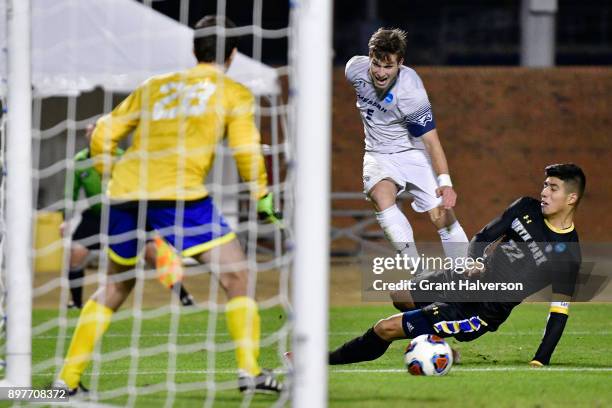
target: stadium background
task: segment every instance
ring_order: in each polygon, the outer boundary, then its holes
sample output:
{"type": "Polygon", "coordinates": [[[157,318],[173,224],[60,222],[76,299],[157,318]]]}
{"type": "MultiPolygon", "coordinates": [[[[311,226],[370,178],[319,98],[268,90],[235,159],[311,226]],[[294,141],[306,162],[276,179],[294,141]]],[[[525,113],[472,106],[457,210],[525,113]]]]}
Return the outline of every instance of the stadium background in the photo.
{"type": "MultiPolygon", "coordinates": [[[[582,242],[604,243],[612,240],[612,215],[603,204],[612,199],[611,157],[612,141],[610,107],[612,103],[612,68],[572,67],[540,69],[492,67],[488,68],[420,67],[418,71],[427,87],[459,197],[457,212],[467,233],[470,237],[520,195],[539,196],[544,166],[554,162],[574,161],[583,167],[587,175],[587,189],[576,223],[582,242]]],[[[353,90],[344,78],[343,67],[335,67],[333,76],[332,192],[353,192],[353,199],[332,201],[333,211],[344,215],[331,217],[334,229],[350,228],[365,217],[374,218],[370,205],[361,194],[361,160],[363,153],[363,133],[361,121],[355,108],[353,90]]],[[[334,304],[360,303],[360,276],[352,258],[337,258],[332,265],[331,290],[334,304]]],[[[439,239],[426,214],[417,214],[404,205],[414,230],[417,242],[435,242],[439,239]]],[[[354,240],[342,238],[332,241],[332,254],[358,255],[354,240]]],[[[99,96],[95,92],[84,96],[82,115],[94,115],[99,96]]],[[[373,222],[360,238],[385,244],[377,224],[373,222]]],[[[272,276],[271,281],[259,281],[257,292],[265,298],[277,289],[276,278],[272,276]]],[[[169,295],[154,283],[147,286],[155,303],[166,302],[169,295]]],[[[53,122],[54,113],[62,118],[64,104],[49,101],[47,121],[53,122]]],[[[195,295],[208,293],[208,278],[190,283],[195,295]]],[[[56,295],[36,300],[37,305],[55,305],[56,295]]],[[[44,282],[52,276],[40,277],[44,282]]]]}
{"type": "MultiPolygon", "coordinates": [[[[577,222],[582,241],[612,241],[612,215],[599,203],[606,202],[612,193],[612,180],[607,176],[612,166],[605,158],[610,156],[612,141],[610,105],[612,100],[612,3],[604,0],[559,0],[556,16],[555,45],[555,68],[536,69],[520,68],[520,0],[489,1],[485,0],[415,0],[393,3],[371,0],[336,0],[334,4],[333,40],[334,44],[332,160],[332,192],[360,192],[362,187],[360,175],[363,150],[363,134],[360,119],[354,107],[354,93],[344,79],[343,66],[354,54],[367,54],[367,38],[380,26],[400,27],[408,32],[408,49],[405,64],[416,67],[428,91],[459,199],[457,212],[469,237],[518,196],[538,195],[544,166],[553,162],[573,161],[582,166],[587,174],[587,191],[577,222]],[[599,66],[599,68],[584,68],[576,66],[599,66]]],[[[288,2],[280,0],[264,1],[262,15],[265,28],[275,28],[287,26],[288,2]]],[[[286,40],[264,40],[262,60],[270,64],[286,63],[286,40]]],[[[426,216],[416,216],[410,216],[417,240],[437,241],[438,237],[426,216]]],[[[228,2],[227,14],[239,24],[249,24],[252,19],[251,1],[237,3],[228,2]]],[[[214,3],[190,2],[190,22],[199,15],[217,11],[214,3]]],[[[179,18],[178,2],[160,1],[151,5],[159,11],[175,19],[179,18]]],[[[333,201],[332,207],[338,209],[370,209],[369,204],[359,200],[333,201]]],[[[246,36],[240,43],[241,52],[249,53],[253,37],[246,36]]],[[[338,227],[350,226],[351,220],[340,217],[333,222],[338,227]]]]}
{"type": "MultiPolygon", "coordinates": [[[[362,0],[354,1],[339,0],[334,3],[334,61],[333,84],[332,191],[359,193],[362,187],[360,179],[363,136],[360,120],[354,106],[354,95],[343,75],[343,65],[353,54],[366,53],[367,37],[380,25],[397,26],[407,30],[409,43],[406,64],[417,68],[427,87],[459,197],[457,212],[469,237],[516,197],[527,194],[537,196],[543,167],[552,162],[573,161],[584,167],[588,178],[587,191],[577,223],[583,241],[608,241],[612,239],[612,215],[600,203],[607,202],[612,192],[612,180],[607,176],[612,166],[607,160],[612,143],[611,121],[612,81],[612,4],[602,0],[560,0],[558,5],[555,52],[556,68],[520,68],[520,1],[487,2],[479,0],[451,1],[447,0],[403,2],[393,7],[386,7],[384,2],[362,0]]],[[[279,0],[263,1],[262,26],[273,29],[288,25],[288,2],[279,0]]],[[[49,97],[43,101],[42,129],[51,127],[66,117],[66,99],[49,97]]],[[[286,64],[287,40],[263,39],[262,60],[268,65],[286,64]]],[[[77,119],[84,119],[100,113],[104,109],[100,90],[79,97],[77,119]]],[[[38,199],[39,209],[62,197],[63,177],[57,177],[41,186],[38,199]]],[[[240,25],[252,23],[252,2],[228,2],[227,14],[240,25]]],[[[43,144],[40,167],[64,158],[65,150],[59,140],[43,144]]],[[[438,240],[426,217],[412,214],[411,219],[417,240],[438,240]]],[[[216,2],[189,2],[189,21],[191,25],[200,15],[216,12],[216,2]]],[[[175,19],[179,19],[181,1],[153,1],[151,7],[175,19]]],[[[369,204],[358,198],[332,202],[333,209],[358,211],[370,208],[369,204]]],[[[240,41],[241,53],[252,53],[253,36],[243,36],[240,41]]],[[[346,227],[356,220],[335,217],[334,226],[346,227]]],[[[121,100],[122,95],[115,95],[114,105],[121,100]]],[[[76,145],[84,145],[80,137],[76,145]]]]}
{"type": "MultiPolygon", "coordinates": [[[[610,242],[612,238],[612,215],[603,204],[612,199],[611,150],[612,62],[612,4],[602,0],[559,0],[556,19],[555,68],[520,68],[520,2],[468,0],[459,2],[447,0],[403,2],[393,7],[374,0],[340,1],[334,2],[334,39],[332,162],[332,255],[358,255],[364,240],[373,240],[386,245],[380,229],[374,220],[370,204],[362,198],[361,161],[363,153],[363,133],[360,119],[354,105],[354,94],[343,73],[344,64],[354,53],[366,54],[368,36],[379,26],[396,26],[407,30],[409,43],[406,64],[417,68],[427,88],[459,198],[456,211],[469,237],[519,196],[539,194],[544,166],[553,162],[574,161],[583,167],[587,175],[587,191],[577,218],[577,227],[583,242],[610,242]],[[356,236],[348,237],[344,233],[367,218],[371,220],[369,226],[357,230],[356,236]]],[[[288,25],[288,2],[279,0],[262,1],[262,27],[274,29],[288,25]]],[[[54,97],[43,100],[41,129],[50,128],[67,117],[67,98],[54,97]]],[[[104,111],[104,93],[98,89],[78,97],[76,119],[83,120],[104,111]]],[[[261,60],[273,66],[286,64],[287,40],[263,39],[261,60]]],[[[41,185],[38,194],[38,209],[62,198],[64,177],[59,174],[41,185]]],[[[439,242],[426,214],[416,214],[405,205],[418,242],[439,242]]],[[[40,169],[65,158],[65,139],[58,137],[41,145],[40,169]]],[[[239,25],[247,25],[253,22],[253,1],[227,3],[227,14],[239,25]]],[[[203,14],[216,12],[216,2],[189,2],[188,21],[192,24],[203,14]]],[[[174,19],[181,20],[180,1],[155,1],[146,4],[174,19]]],[[[253,36],[240,37],[240,52],[252,54],[253,36]]],[[[46,257],[36,264],[56,276],[58,267],[46,257]]],[[[332,284],[353,274],[336,272],[337,264],[332,266],[332,284]]],[[[354,276],[355,291],[348,301],[358,301],[358,276],[354,276]]],[[[56,225],[42,225],[55,236],[44,241],[57,239],[56,225]]],[[[334,301],[341,301],[343,291],[332,290],[334,301]]],[[[113,106],[120,101],[124,95],[114,94],[113,106]]],[[[76,145],[83,147],[85,142],[79,134],[76,145]]],[[[269,135],[264,131],[263,140],[269,143],[269,135]]],[[[159,292],[164,302],[167,294],[159,292]]],[[[287,82],[283,87],[287,98],[287,82]]]]}
{"type": "MultiPolygon", "coordinates": [[[[542,69],[512,68],[438,68],[422,67],[417,69],[427,88],[458,196],[457,213],[469,237],[518,197],[525,195],[539,197],[544,166],[551,163],[572,161],[582,166],[587,176],[587,188],[576,223],[582,241],[587,242],[612,240],[612,215],[603,204],[612,198],[612,179],[608,176],[612,167],[610,163],[612,140],[610,107],[612,103],[612,68],[564,68],[542,69]]],[[[333,176],[332,191],[359,191],[362,187],[360,175],[363,150],[362,124],[354,105],[354,92],[344,79],[343,68],[334,70],[332,172],[333,176]]],[[[427,215],[419,215],[407,210],[418,240],[437,241],[437,233],[432,229],[427,215]]],[[[363,203],[365,209],[370,203],[363,203]]]]}
{"type": "MultiPolygon", "coordinates": [[[[409,43],[405,64],[416,67],[427,88],[459,198],[456,211],[469,237],[518,196],[539,194],[544,166],[553,162],[574,161],[583,167],[587,175],[587,192],[576,220],[582,242],[609,242],[612,238],[612,215],[603,204],[612,198],[612,180],[609,176],[612,165],[609,161],[612,140],[610,107],[612,103],[612,68],[604,64],[612,64],[612,24],[609,20],[612,4],[605,1],[560,0],[558,5],[555,52],[556,68],[526,68],[518,66],[520,57],[520,1],[489,2],[476,0],[458,2],[446,0],[405,2],[391,8],[382,2],[362,0],[352,2],[340,0],[334,3],[334,41],[332,163],[332,228],[341,233],[332,240],[332,255],[358,255],[363,240],[385,241],[375,221],[357,232],[358,237],[347,238],[341,234],[366,218],[373,220],[371,205],[363,199],[361,176],[363,145],[362,125],[354,104],[354,94],[343,73],[344,63],[355,53],[365,54],[368,36],[380,25],[401,27],[407,30],[409,43]],[[349,198],[336,199],[349,192],[349,198]]],[[[280,0],[262,2],[262,27],[274,29],[288,25],[288,3],[280,0]]],[[[43,99],[41,129],[50,128],[67,117],[67,105],[65,97],[43,99]]],[[[82,120],[103,112],[103,92],[98,89],[78,97],[76,119],[82,120]]],[[[261,60],[270,65],[286,64],[287,40],[263,39],[261,60]]],[[[426,215],[406,209],[418,242],[437,242],[438,238],[426,215]]],[[[64,177],[60,174],[39,187],[38,202],[39,209],[62,197],[64,177]]],[[[61,137],[41,146],[40,168],[65,158],[65,149],[61,137]]],[[[253,23],[252,2],[228,2],[227,14],[241,26],[253,23]]],[[[189,2],[188,19],[191,25],[200,15],[216,12],[216,2],[189,2]]],[[[157,10],[179,21],[181,1],[156,1],[149,4],[157,10]]],[[[248,35],[240,38],[240,50],[248,55],[252,52],[253,37],[248,35]]],[[[335,274],[332,267],[332,281],[346,279],[347,273],[335,274]]],[[[113,106],[124,96],[115,94],[113,106]]],[[[85,145],[83,138],[78,137],[77,146],[85,145]]],[[[286,100],[287,81],[283,85],[286,100]]],[[[349,298],[358,300],[356,292],[349,298]]],[[[264,130],[264,141],[270,140],[264,130]]]]}

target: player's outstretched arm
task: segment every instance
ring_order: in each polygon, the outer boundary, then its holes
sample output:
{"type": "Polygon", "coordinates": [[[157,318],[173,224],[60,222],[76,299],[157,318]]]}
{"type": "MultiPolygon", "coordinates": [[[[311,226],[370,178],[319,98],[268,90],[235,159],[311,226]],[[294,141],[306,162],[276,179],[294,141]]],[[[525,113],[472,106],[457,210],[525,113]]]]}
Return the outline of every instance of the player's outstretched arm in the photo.
{"type": "Polygon", "coordinates": [[[274,206],[273,194],[267,188],[268,180],[260,141],[261,137],[254,120],[254,99],[252,94],[245,88],[241,86],[236,89],[232,96],[232,108],[227,118],[228,126],[228,144],[231,149],[241,177],[244,181],[251,181],[251,192],[253,197],[257,199],[257,210],[259,218],[264,221],[283,227],[281,214],[274,206]]]}
{"type": "Polygon", "coordinates": [[[232,151],[240,176],[244,181],[252,182],[251,192],[253,197],[259,200],[268,194],[267,183],[267,176],[260,141],[261,137],[254,120],[254,116],[255,108],[253,95],[245,88],[241,86],[234,89],[231,98],[231,108],[227,118],[227,134],[228,144],[232,151]]]}
{"type": "Polygon", "coordinates": [[[551,304],[544,335],[534,357],[529,365],[533,367],[541,367],[549,364],[553,353],[563,333],[568,317],[570,296],[559,294],[553,294],[553,301],[551,304]]]}
{"type": "Polygon", "coordinates": [[[442,205],[446,210],[455,207],[457,195],[452,186],[452,183],[450,178],[447,160],[436,129],[434,128],[423,135],[422,139],[432,161],[432,165],[434,170],[438,176],[438,182],[439,186],[436,192],[442,199],[442,205]]]}
{"type": "MultiPolygon", "coordinates": [[[[252,114],[252,108],[247,107],[253,102],[247,102],[245,106],[241,109],[236,109],[229,121],[228,132],[228,143],[232,151],[240,175],[243,180],[252,182],[251,192],[253,197],[257,198],[257,210],[259,218],[264,221],[276,224],[282,227],[282,215],[274,206],[274,201],[272,193],[267,190],[267,174],[261,149],[260,138],[259,132],[254,122],[252,114]]],[[[248,97],[247,101],[253,100],[248,97]]]]}
{"type": "Polygon", "coordinates": [[[99,156],[97,160],[94,160],[94,167],[101,175],[111,171],[113,157],[116,153],[119,141],[126,137],[138,124],[140,120],[141,104],[141,92],[139,87],[118,105],[110,114],[105,115],[98,120],[91,136],[90,149],[90,153],[92,158],[99,156]]]}

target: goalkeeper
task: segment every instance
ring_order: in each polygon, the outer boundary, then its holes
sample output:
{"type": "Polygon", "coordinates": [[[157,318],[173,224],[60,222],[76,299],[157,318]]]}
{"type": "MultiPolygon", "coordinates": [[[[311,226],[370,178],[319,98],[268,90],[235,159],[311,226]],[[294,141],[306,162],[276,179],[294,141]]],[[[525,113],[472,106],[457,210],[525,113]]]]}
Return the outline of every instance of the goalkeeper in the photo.
{"type": "MultiPolygon", "coordinates": [[[[514,307],[527,297],[548,286],[552,286],[552,301],[544,335],[530,365],[536,367],[547,366],[566,325],[570,300],[574,292],[581,259],[578,236],[573,221],[578,204],[584,193],[585,177],[581,169],[574,164],[557,164],[545,167],[546,178],[539,199],[523,197],[514,202],[502,215],[485,226],[470,242],[470,256],[475,260],[491,250],[482,270],[469,270],[468,281],[478,280],[486,283],[521,282],[524,289],[513,293],[494,293],[494,298],[476,293],[479,298],[459,294],[451,298],[448,293],[442,293],[433,303],[431,295],[419,290],[394,293],[394,305],[403,312],[381,320],[361,336],[343,344],[329,355],[329,364],[345,364],[373,360],[383,355],[394,340],[416,337],[423,334],[436,334],[442,337],[454,337],[460,341],[471,341],[486,333],[495,331],[507,319],[514,307]]],[[[415,279],[446,283],[464,278],[452,271],[420,275],[415,279]]]]}
{"type": "Polygon", "coordinates": [[[226,135],[241,177],[251,186],[252,197],[258,201],[258,212],[272,222],[279,222],[267,185],[267,176],[261,151],[260,135],[254,121],[254,97],[248,89],[227,77],[224,72],[230,64],[238,41],[233,37],[224,38],[223,63],[217,64],[217,39],[215,27],[236,27],[227,19],[208,15],[197,23],[193,48],[198,64],[188,70],[152,77],[143,83],[111,112],[98,120],[91,142],[91,153],[96,167],[101,171],[112,171],[107,193],[111,201],[109,221],[108,280],[84,306],[59,377],[72,393],[82,390],[81,377],[90,360],[95,344],[107,329],[113,314],[127,298],[135,284],[135,278],[125,276],[138,261],[138,243],[134,233],[140,225],[156,230],[184,256],[192,257],[201,263],[209,263],[228,299],[225,309],[228,329],[235,344],[239,376],[238,383],[240,391],[255,392],[281,392],[282,386],[270,371],[262,369],[258,363],[260,331],[260,318],[256,301],[247,295],[248,279],[247,260],[235,234],[215,207],[203,182],[213,162],[215,147],[226,135]],[[134,131],[132,144],[112,167],[112,157],[118,142],[134,131]]]}
{"type": "MultiPolygon", "coordinates": [[[[90,149],[88,147],[78,152],[74,157],[75,167],[72,189],[67,183],[66,190],[66,197],[70,197],[73,202],[77,202],[82,189],[90,205],[86,210],[81,213],[81,220],[72,234],[69,275],[70,289],[72,299],[68,305],[72,308],[82,308],[82,290],[86,264],[90,250],[97,250],[101,247],[99,243],[101,208],[101,204],[93,200],[98,200],[102,192],[102,182],[100,173],[94,168],[85,164],[90,157],[90,149]]],[[[168,270],[173,278],[167,286],[177,291],[182,304],[186,306],[193,305],[193,298],[179,281],[183,274],[181,260],[167,244],[161,239],[156,239],[147,242],[145,257],[147,264],[158,267],[158,273],[168,270]],[[171,255],[157,257],[158,253],[171,255]]],[[[72,231],[71,220],[65,220],[60,227],[62,235],[72,231]]],[[[95,126],[88,125],[85,136],[89,143],[95,126]]],[[[124,153],[122,149],[117,148],[115,153],[119,156],[124,153]]]]}

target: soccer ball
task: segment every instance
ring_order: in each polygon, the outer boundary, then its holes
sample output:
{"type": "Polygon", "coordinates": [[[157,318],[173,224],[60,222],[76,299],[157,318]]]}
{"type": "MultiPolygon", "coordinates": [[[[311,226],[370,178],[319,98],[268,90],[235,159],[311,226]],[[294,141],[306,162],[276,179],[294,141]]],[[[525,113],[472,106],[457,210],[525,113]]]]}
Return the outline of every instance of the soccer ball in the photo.
{"type": "Polygon", "coordinates": [[[447,374],[450,370],[453,362],[452,350],[446,341],[440,337],[435,335],[420,335],[412,340],[406,349],[404,356],[404,361],[408,372],[412,375],[439,376],[447,374]]]}

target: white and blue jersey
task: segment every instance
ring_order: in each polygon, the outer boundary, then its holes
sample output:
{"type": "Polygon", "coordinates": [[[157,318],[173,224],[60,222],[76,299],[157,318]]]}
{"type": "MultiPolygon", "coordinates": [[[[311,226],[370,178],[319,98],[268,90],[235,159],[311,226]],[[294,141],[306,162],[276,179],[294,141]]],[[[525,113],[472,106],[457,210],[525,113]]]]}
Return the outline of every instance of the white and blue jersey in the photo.
{"type": "Polygon", "coordinates": [[[355,56],[348,61],[345,70],[346,79],[354,86],[357,97],[356,105],[360,113],[364,125],[365,139],[365,151],[386,154],[415,149],[424,150],[424,145],[420,137],[435,128],[435,122],[430,103],[425,88],[418,74],[412,69],[405,66],[401,66],[395,82],[385,95],[379,97],[371,79],[369,71],[370,62],[368,56],[355,56]]]}

